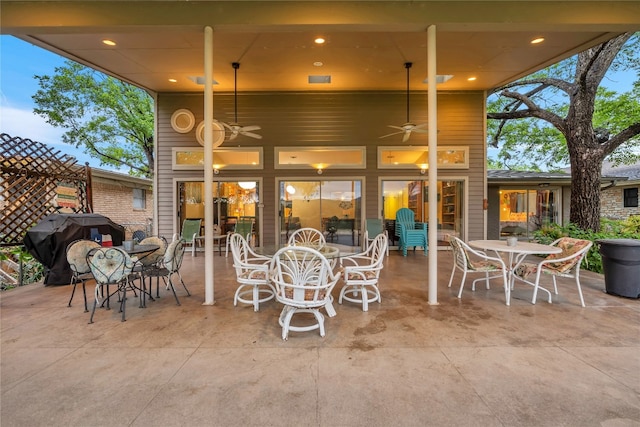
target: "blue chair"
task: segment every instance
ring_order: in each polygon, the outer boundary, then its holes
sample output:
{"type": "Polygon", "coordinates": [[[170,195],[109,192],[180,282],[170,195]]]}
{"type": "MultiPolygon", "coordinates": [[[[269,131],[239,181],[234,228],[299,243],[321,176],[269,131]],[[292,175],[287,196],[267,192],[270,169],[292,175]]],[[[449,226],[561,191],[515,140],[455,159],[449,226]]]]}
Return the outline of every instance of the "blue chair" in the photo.
{"type": "Polygon", "coordinates": [[[395,234],[399,239],[399,247],[403,252],[403,256],[407,256],[407,248],[413,245],[414,251],[417,246],[424,248],[424,255],[427,256],[427,224],[425,223],[415,221],[414,213],[411,209],[405,208],[401,208],[396,213],[396,225],[395,234]]]}
{"type": "MultiPolygon", "coordinates": [[[[364,249],[368,249],[369,245],[374,241],[379,234],[384,234],[388,238],[388,233],[385,227],[382,219],[376,218],[366,218],[365,223],[365,236],[363,244],[364,245],[364,249]]],[[[387,243],[386,254],[388,257],[389,253],[388,244],[387,243]]]]}

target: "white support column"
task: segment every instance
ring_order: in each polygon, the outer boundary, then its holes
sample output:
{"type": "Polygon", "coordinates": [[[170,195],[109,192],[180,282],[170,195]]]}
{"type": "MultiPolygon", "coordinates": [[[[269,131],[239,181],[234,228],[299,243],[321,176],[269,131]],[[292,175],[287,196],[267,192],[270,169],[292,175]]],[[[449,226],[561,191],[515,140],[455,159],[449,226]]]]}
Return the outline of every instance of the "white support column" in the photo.
{"type": "Polygon", "coordinates": [[[428,213],[428,243],[429,249],[428,264],[429,268],[428,279],[428,303],[431,305],[437,305],[437,279],[438,267],[437,258],[438,254],[437,245],[437,228],[438,224],[437,207],[437,127],[437,87],[436,48],[436,28],[434,24],[427,28],[427,49],[428,107],[428,202],[429,206],[428,213]]]}
{"type": "Polygon", "coordinates": [[[204,30],[204,138],[204,178],[205,236],[204,240],[205,244],[205,300],[203,305],[214,305],[214,266],[213,225],[214,220],[213,211],[213,121],[214,117],[213,110],[213,29],[207,25],[204,30]]]}

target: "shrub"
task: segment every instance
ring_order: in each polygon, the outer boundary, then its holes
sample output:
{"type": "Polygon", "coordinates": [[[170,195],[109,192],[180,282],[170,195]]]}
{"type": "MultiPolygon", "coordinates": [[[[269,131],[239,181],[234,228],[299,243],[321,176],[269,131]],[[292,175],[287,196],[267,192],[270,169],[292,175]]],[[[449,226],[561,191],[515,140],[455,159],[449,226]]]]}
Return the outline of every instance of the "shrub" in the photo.
{"type": "Polygon", "coordinates": [[[582,264],[582,268],[591,271],[599,273],[603,273],[602,261],[597,240],[604,239],[616,239],[623,238],[640,239],[640,216],[634,216],[622,221],[603,218],[601,220],[601,231],[597,232],[589,230],[583,230],[572,224],[561,226],[556,224],[552,224],[545,226],[534,232],[534,239],[543,244],[549,244],[559,238],[564,236],[592,241],[594,244],[590,249],[582,264]]]}
{"type": "Polygon", "coordinates": [[[7,275],[13,278],[11,281],[2,279],[4,276],[0,277],[0,289],[4,290],[9,289],[20,283],[20,272],[22,275],[22,284],[28,284],[40,281],[44,275],[44,266],[39,262],[21,246],[10,247],[0,249],[0,262],[4,261],[5,268],[3,269],[7,275]],[[17,268],[8,268],[9,264],[14,264],[18,266],[17,268]]]}

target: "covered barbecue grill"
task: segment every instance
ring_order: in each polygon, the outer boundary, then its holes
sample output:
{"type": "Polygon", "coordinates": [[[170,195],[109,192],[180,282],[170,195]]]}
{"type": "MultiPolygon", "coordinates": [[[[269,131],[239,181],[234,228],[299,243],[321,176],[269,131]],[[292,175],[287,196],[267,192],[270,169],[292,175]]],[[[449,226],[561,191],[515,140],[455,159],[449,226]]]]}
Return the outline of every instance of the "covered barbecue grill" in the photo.
{"type": "Polygon", "coordinates": [[[68,244],[78,239],[91,239],[97,234],[104,235],[111,234],[113,245],[121,245],[125,235],[124,227],[120,226],[104,216],[97,214],[51,214],[43,219],[36,225],[27,231],[24,241],[25,248],[45,267],[45,285],[61,285],[70,283],[71,271],[66,259],[66,248],[68,244]]]}

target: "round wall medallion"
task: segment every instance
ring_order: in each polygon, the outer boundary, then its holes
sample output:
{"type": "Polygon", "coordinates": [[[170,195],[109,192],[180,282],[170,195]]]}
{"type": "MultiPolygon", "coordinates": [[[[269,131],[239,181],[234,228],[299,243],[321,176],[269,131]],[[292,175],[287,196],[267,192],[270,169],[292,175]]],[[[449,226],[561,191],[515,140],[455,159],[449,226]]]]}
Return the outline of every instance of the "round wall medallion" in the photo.
{"type": "Polygon", "coordinates": [[[192,130],[194,126],[195,122],[195,118],[193,114],[190,110],[186,109],[178,109],[172,114],[171,119],[171,125],[174,130],[179,133],[186,133],[192,130]]]}
{"type": "MultiPolygon", "coordinates": [[[[213,134],[213,149],[218,147],[223,143],[225,136],[225,129],[223,125],[218,121],[214,120],[212,124],[213,134]]],[[[196,131],[196,138],[200,145],[204,146],[204,128],[205,122],[203,121],[198,124],[196,131]]]]}

